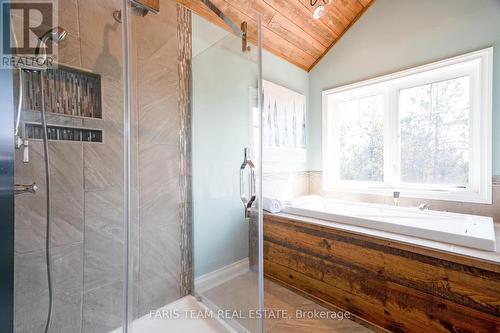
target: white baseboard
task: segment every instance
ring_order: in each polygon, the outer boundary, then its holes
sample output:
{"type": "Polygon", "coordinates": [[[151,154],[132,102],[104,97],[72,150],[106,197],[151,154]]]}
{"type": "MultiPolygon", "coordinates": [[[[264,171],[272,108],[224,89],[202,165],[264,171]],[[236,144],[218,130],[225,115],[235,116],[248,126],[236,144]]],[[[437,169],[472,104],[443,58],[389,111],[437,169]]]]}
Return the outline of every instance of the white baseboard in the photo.
{"type": "Polygon", "coordinates": [[[213,271],[198,277],[194,281],[196,294],[199,294],[203,292],[211,289],[226,282],[235,278],[236,277],[249,272],[249,261],[248,257],[238,261],[213,271]]]}

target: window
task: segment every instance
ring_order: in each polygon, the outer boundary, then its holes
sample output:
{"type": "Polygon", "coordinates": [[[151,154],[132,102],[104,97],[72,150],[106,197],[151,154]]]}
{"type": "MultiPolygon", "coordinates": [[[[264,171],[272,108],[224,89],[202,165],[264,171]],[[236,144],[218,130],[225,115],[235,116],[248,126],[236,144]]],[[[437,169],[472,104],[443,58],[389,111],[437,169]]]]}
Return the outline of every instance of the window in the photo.
{"type": "Polygon", "coordinates": [[[401,191],[403,196],[470,202],[491,203],[491,131],[492,85],[492,50],[491,48],[401,72],[323,92],[323,138],[324,190],[344,190],[370,193],[387,194],[393,191],[401,191]]]}

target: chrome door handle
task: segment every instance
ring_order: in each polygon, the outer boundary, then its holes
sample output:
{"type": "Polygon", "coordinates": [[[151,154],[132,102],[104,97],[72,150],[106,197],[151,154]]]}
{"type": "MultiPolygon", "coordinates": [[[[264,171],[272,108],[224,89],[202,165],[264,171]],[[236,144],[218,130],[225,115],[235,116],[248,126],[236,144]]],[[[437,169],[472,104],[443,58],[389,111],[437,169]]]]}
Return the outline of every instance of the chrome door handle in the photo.
{"type": "Polygon", "coordinates": [[[242,202],[244,206],[245,213],[245,217],[248,218],[250,217],[250,210],[252,205],[256,198],[255,166],[252,160],[248,158],[249,149],[245,147],[244,152],[244,159],[242,164],[240,168],[240,197],[242,202]],[[248,168],[250,172],[250,176],[248,196],[245,192],[245,187],[244,176],[245,170],[248,168]]]}
{"type": "Polygon", "coordinates": [[[38,187],[34,181],[32,184],[15,184],[14,192],[16,196],[17,195],[21,194],[26,193],[36,194],[38,187]]]}

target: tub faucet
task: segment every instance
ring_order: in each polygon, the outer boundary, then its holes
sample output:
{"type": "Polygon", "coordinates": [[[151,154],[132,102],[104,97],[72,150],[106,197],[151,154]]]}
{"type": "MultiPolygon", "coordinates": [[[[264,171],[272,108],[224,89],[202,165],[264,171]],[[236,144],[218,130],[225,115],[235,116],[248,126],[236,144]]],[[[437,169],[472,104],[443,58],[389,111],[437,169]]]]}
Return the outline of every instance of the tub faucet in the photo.
{"type": "Polygon", "coordinates": [[[419,205],[418,209],[421,210],[429,210],[430,204],[428,203],[423,203],[419,205]]]}
{"type": "Polygon", "coordinates": [[[395,206],[399,206],[399,204],[400,192],[397,191],[393,192],[394,207],[395,206]]]}

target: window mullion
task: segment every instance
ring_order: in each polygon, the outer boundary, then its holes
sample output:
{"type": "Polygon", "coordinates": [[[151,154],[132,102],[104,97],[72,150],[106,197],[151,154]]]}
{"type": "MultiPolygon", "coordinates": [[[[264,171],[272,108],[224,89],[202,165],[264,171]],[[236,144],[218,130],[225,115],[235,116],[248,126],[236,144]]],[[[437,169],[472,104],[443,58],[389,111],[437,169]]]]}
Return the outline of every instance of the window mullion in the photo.
{"type": "Polygon", "coordinates": [[[384,112],[385,118],[384,125],[384,185],[390,187],[395,187],[398,182],[399,174],[399,143],[398,124],[399,118],[397,112],[397,89],[392,85],[388,85],[386,89],[385,96],[384,112]]]}

